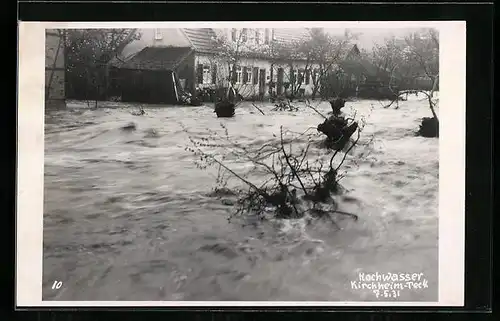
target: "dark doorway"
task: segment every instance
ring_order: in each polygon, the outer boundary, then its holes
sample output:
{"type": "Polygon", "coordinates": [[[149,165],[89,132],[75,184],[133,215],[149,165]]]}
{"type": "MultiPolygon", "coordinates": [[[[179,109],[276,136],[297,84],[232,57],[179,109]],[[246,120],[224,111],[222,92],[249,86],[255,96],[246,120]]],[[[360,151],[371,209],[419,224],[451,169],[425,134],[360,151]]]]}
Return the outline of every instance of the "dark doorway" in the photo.
{"type": "Polygon", "coordinates": [[[122,69],[120,73],[122,94],[122,102],[136,102],[158,104],[176,104],[178,101],[177,97],[178,85],[175,80],[175,73],[168,70],[157,70],[153,71],[147,70],[124,70],[122,69]]]}
{"type": "Polygon", "coordinates": [[[266,70],[264,69],[260,69],[259,74],[259,95],[264,95],[265,91],[265,86],[266,74],[266,70]]]}
{"type": "Polygon", "coordinates": [[[282,94],[283,92],[283,87],[284,69],[282,68],[278,68],[277,81],[277,86],[276,91],[277,89],[277,94],[278,96],[282,94]]]}

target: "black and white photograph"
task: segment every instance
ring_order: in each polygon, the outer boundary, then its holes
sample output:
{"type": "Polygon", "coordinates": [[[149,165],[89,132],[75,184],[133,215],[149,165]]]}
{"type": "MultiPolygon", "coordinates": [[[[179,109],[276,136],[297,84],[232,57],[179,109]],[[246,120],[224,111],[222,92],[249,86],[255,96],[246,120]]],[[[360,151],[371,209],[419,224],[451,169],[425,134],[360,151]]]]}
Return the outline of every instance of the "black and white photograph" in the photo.
{"type": "MultiPolygon", "coordinates": [[[[453,123],[465,117],[465,106],[443,106],[446,97],[461,93],[445,83],[455,75],[443,75],[443,61],[461,61],[442,57],[443,36],[439,24],[388,22],[379,25],[255,22],[196,24],[185,23],[94,25],[48,24],[42,27],[45,39],[43,106],[38,113],[43,119],[40,153],[44,180],[31,186],[39,186],[43,204],[34,220],[43,221],[39,239],[41,276],[41,301],[159,301],[175,303],[274,302],[360,302],[392,304],[396,302],[440,302],[444,293],[461,297],[459,291],[440,289],[442,277],[458,274],[444,269],[444,261],[443,233],[460,235],[444,219],[443,196],[441,170],[448,170],[447,179],[462,175],[450,173],[454,161],[442,142],[461,144],[463,138],[454,140],[453,123]]],[[[463,213],[451,213],[457,223],[460,229],[463,213]]]]}

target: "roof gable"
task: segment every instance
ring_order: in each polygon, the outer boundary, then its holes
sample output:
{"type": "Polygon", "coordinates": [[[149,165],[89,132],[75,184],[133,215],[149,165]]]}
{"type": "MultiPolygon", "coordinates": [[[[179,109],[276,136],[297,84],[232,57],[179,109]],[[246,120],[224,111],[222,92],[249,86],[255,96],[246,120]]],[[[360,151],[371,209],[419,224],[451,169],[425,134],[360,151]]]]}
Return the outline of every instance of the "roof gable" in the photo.
{"type": "Polygon", "coordinates": [[[198,52],[211,53],[215,53],[214,47],[212,39],[216,37],[216,33],[214,32],[212,28],[185,28],[181,29],[191,44],[193,49],[198,52]]]}
{"type": "Polygon", "coordinates": [[[368,76],[374,77],[380,74],[380,70],[368,60],[362,56],[358,47],[355,43],[349,51],[346,56],[343,60],[339,62],[339,66],[347,73],[362,73],[368,76]]]}

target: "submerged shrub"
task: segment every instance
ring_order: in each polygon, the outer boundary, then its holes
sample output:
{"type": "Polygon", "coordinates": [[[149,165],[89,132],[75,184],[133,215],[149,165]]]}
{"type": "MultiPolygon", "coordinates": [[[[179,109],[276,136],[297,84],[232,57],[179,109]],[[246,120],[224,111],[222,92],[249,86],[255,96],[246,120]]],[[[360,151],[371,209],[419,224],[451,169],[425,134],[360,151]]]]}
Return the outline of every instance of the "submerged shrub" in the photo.
{"type": "Polygon", "coordinates": [[[235,113],[235,104],[227,100],[225,100],[215,103],[215,107],[214,111],[217,115],[217,117],[221,117],[226,118],[234,117],[235,113]]]}
{"type": "Polygon", "coordinates": [[[439,122],[437,118],[433,117],[424,117],[421,122],[417,135],[430,138],[433,137],[439,137],[439,122]]]}
{"type": "MultiPolygon", "coordinates": [[[[209,131],[209,138],[195,139],[190,137],[192,146],[185,148],[197,157],[196,165],[203,169],[209,166],[218,166],[219,172],[217,179],[218,186],[215,190],[215,195],[221,195],[217,191],[227,191],[227,180],[236,179],[243,183],[247,188],[235,190],[236,210],[229,218],[242,215],[255,215],[261,219],[266,219],[269,214],[276,218],[283,219],[290,219],[303,217],[307,213],[313,216],[329,217],[331,220],[330,214],[336,213],[349,216],[357,219],[356,214],[339,212],[332,196],[341,192],[338,171],[346,159],[346,154],[335,151],[329,156],[329,160],[311,158],[309,151],[312,145],[312,134],[308,136],[304,133],[286,138],[282,126],[278,136],[257,149],[251,149],[235,142],[230,138],[226,128],[221,124],[225,131],[225,136],[209,131]],[[217,155],[213,150],[217,148],[224,148],[230,151],[231,158],[245,159],[253,165],[252,169],[245,174],[238,173],[225,163],[225,159],[228,155],[217,155]],[[318,214],[322,211],[326,211],[323,216],[318,214]]],[[[351,147],[357,144],[357,139],[351,147]]]]}

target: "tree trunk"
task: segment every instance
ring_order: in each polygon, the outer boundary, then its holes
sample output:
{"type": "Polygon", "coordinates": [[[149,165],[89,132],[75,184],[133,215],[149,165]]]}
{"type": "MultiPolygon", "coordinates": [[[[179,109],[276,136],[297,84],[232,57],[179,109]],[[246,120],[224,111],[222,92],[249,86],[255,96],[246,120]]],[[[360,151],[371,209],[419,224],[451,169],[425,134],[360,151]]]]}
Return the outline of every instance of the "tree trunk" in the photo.
{"type": "Polygon", "coordinates": [[[312,100],[314,100],[316,96],[319,89],[319,86],[318,85],[314,85],[313,88],[311,96],[312,100]]]}
{"type": "Polygon", "coordinates": [[[438,120],[438,118],[434,108],[434,103],[432,102],[432,98],[434,94],[435,89],[439,78],[439,76],[437,76],[434,78],[433,85],[431,92],[428,97],[429,105],[430,108],[434,118],[437,120],[438,120]]]}
{"type": "Polygon", "coordinates": [[[430,94],[431,98],[433,97],[435,89],[436,89],[439,78],[439,74],[438,76],[434,77],[433,82],[433,86],[430,94]]]}

